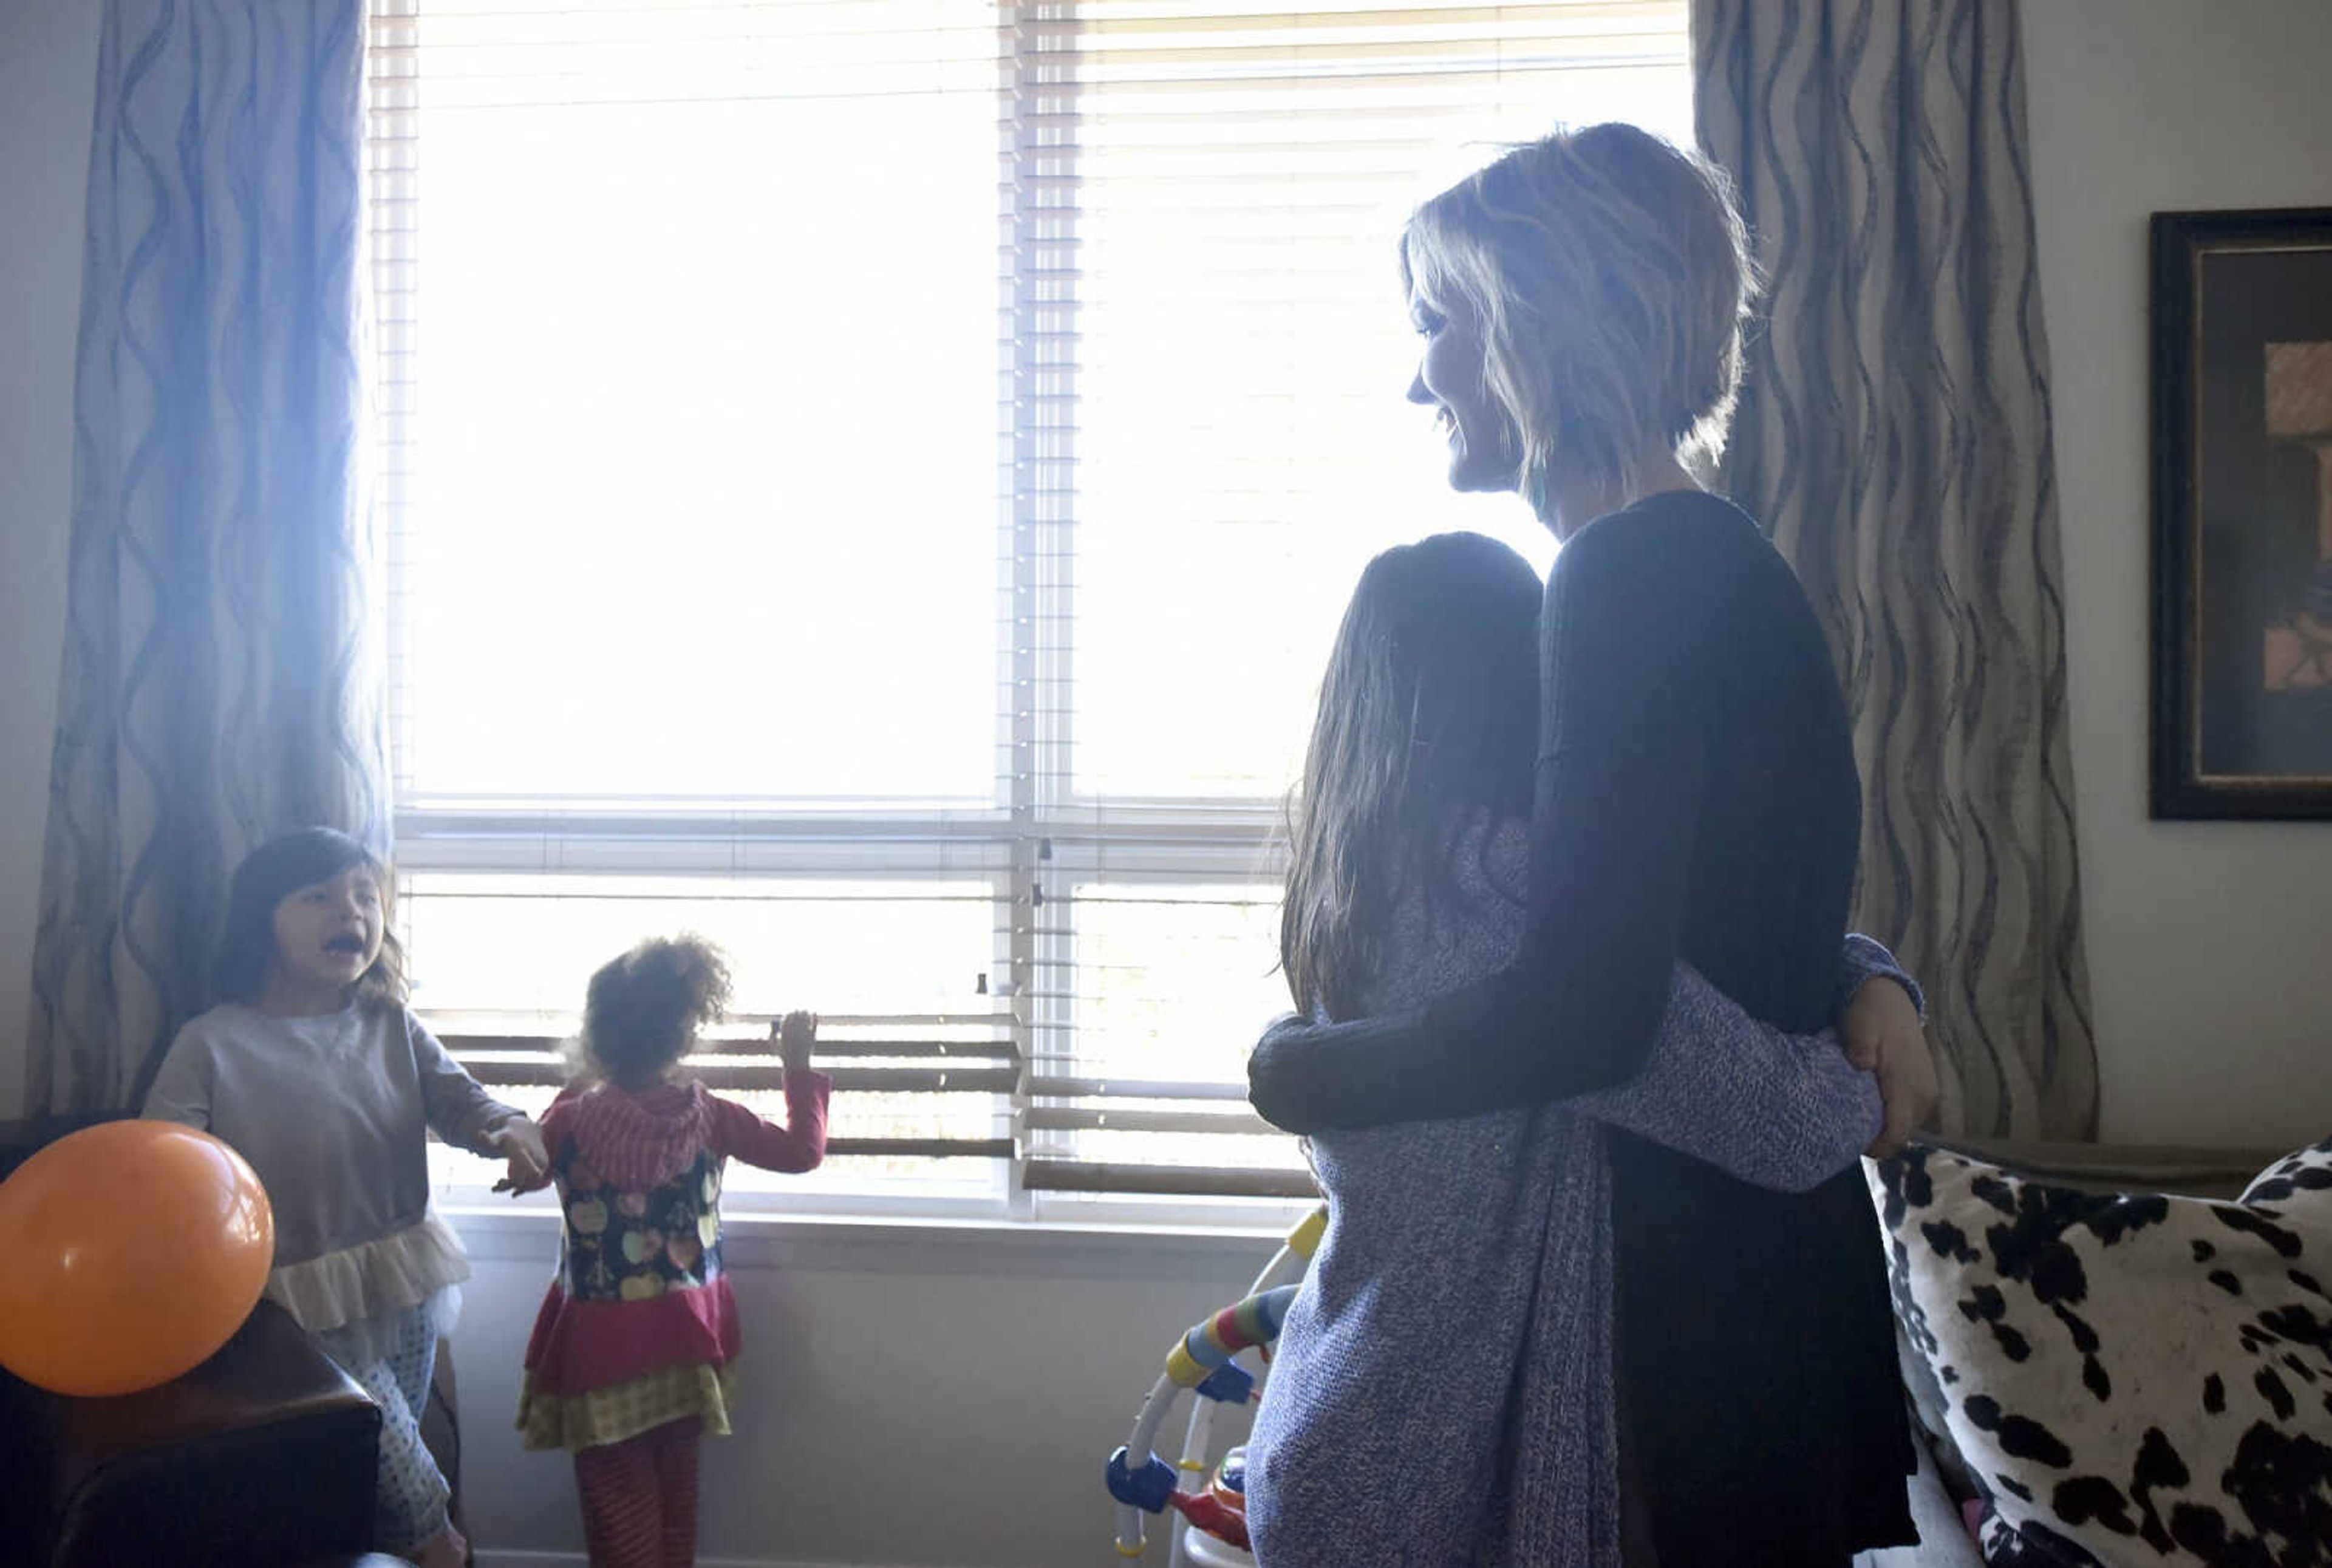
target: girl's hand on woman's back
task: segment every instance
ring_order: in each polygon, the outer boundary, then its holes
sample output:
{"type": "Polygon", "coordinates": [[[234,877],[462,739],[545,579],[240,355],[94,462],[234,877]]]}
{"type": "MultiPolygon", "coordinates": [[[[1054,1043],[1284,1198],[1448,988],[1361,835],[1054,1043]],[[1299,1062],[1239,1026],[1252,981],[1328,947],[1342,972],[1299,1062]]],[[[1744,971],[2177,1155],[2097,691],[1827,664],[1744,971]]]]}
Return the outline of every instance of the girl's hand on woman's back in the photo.
{"type": "Polygon", "coordinates": [[[1857,990],[1842,1020],[1842,1044],[1851,1064],[1877,1075],[1885,1115],[1881,1134],[1867,1152],[1870,1158],[1884,1159],[1900,1151],[1910,1137],[1933,1114],[1939,1101],[1939,1082],[1918,1009],[1902,986],[1881,975],[1866,980],[1857,990]]]}

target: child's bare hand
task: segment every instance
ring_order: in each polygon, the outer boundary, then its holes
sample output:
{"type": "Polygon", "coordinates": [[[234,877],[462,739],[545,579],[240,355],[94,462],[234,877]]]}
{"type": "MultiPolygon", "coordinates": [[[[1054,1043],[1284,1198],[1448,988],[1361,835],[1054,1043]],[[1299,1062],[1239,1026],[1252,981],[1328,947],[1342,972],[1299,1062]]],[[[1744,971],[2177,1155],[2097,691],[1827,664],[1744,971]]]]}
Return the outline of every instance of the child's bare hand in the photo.
{"type": "Polygon", "coordinates": [[[1872,977],[1858,989],[1844,1018],[1844,1046],[1849,1061],[1858,1068],[1877,1073],[1884,1110],[1884,1125],[1880,1137],[1867,1152],[1880,1160],[1896,1153],[1935,1111],[1939,1096],[1937,1072],[1917,1010],[1902,987],[1883,977],[1872,977]]]}
{"type": "Polygon", "coordinates": [[[808,1070],[817,1026],[817,1016],[811,1012],[797,1010],[786,1014],[775,1030],[779,1041],[781,1064],[789,1075],[808,1070]]]}
{"type": "Polygon", "coordinates": [[[486,1134],[485,1142],[507,1161],[506,1176],[493,1187],[495,1191],[510,1191],[514,1195],[539,1190],[549,1182],[549,1158],[540,1127],[530,1118],[520,1114],[505,1121],[486,1134]]]}
{"type": "Polygon", "coordinates": [[[507,1192],[515,1199],[546,1188],[550,1184],[550,1177],[544,1176],[528,1181],[519,1180],[509,1172],[492,1185],[491,1191],[496,1193],[507,1192]]]}

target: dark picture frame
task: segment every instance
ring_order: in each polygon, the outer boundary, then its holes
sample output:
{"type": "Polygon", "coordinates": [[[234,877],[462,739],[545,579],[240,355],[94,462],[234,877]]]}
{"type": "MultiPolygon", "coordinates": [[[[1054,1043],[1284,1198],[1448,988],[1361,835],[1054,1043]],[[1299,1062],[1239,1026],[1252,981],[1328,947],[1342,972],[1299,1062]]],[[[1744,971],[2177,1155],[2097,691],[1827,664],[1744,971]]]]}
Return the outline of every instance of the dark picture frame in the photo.
{"type": "Polygon", "coordinates": [[[2151,216],[2151,419],[2153,454],[2151,805],[2155,818],[2332,818],[2332,208],[2161,213],[2151,216]]]}

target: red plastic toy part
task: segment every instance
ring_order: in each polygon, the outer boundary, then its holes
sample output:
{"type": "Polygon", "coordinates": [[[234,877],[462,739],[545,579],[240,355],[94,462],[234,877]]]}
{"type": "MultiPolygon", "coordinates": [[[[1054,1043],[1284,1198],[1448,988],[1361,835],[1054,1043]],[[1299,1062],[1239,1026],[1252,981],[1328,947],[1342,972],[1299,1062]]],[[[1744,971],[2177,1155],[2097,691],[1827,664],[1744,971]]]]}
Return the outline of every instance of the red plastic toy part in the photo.
{"type": "Polygon", "coordinates": [[[1244,1511],[1233,1507],[1211,1493],[1193,1494],[1177,1491],[1167,1502],[1195,1527],[1243,1550],[1250,1545],[1244,1511]]]}

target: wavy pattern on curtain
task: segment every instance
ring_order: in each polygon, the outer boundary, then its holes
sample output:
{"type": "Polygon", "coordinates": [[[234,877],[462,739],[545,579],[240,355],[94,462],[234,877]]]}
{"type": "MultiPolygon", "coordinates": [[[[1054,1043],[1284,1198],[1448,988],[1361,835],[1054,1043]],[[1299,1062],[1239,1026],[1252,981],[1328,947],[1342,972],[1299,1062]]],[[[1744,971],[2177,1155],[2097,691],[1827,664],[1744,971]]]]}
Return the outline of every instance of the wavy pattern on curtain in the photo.
{"type": "Polygon", "coordinates": [[[2067,711],[2064,608],[2046,344],[2035,252],[2018,16],[2012,0],[1700,0],[1694,7],[1696,113],[1703,148],[1735,176],[1771,282],[1724,477],[1792,561],[1827,626],[1854,716],[1868,804],[1857,925],[1881,936],[1927,985],[1934,1036],[1945,1059],[1945,1125],[1979,1133],[2068,1138],[2096,1133],[2096,1062],[2082,938],[2067,711]]]}
{"type": "Polygon", "coordinates": [[[133,1104],[160,1046],[205,998],[204,968],[227,875],[248,846],[291,826],[326,822],[381,842],[387,832],[378,669],[369,633],[370,539],[356,483],[359,391],[357,347],[363,19],[360,0],[109,0],[100,40],[74,406],[74,479],[67,622],[34,962],[25,1104],[33,1112],[95,1110],[133,1104]]]}

